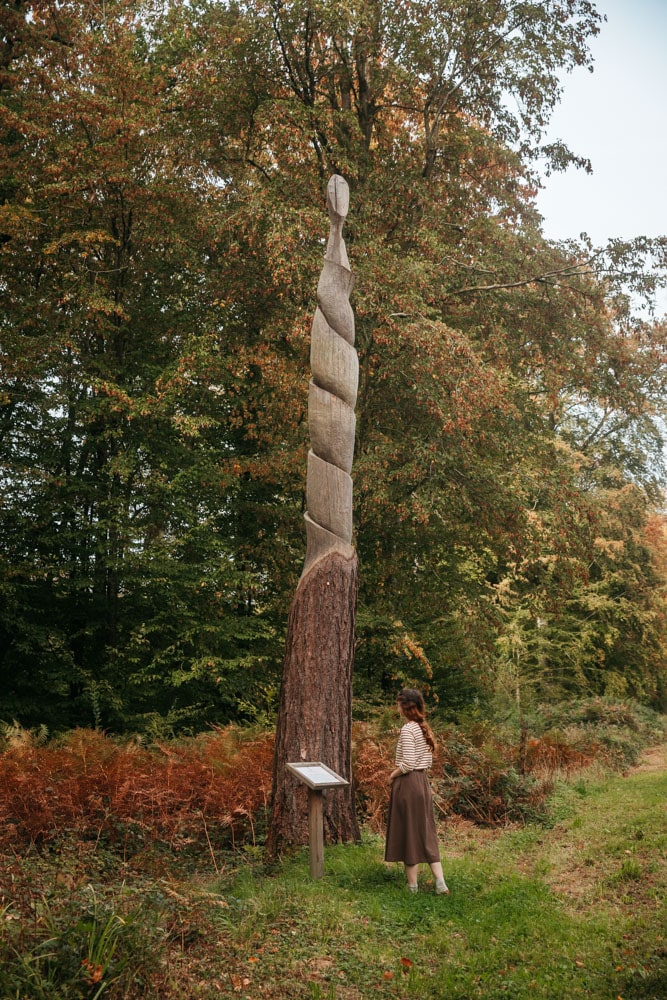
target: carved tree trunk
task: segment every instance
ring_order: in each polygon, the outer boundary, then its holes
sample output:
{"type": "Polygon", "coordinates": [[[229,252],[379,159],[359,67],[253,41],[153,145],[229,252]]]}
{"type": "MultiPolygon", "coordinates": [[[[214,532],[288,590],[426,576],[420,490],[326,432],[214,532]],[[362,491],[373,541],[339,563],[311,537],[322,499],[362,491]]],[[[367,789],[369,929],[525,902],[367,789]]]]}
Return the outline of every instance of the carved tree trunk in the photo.
{"type": "Polygon", "coordinates": [[[353,283],[341,230],[348,207],[348,187],[342,176],[331,177],[326,194],[331,231],[317,293],[318,303],[311,332],[311,375],[308,412],[311,447],[308,457],[306,530],[307,546],[304,567],[289,614],[274,762],[272,812],[268,843],[269,852],[275,854],[283,844],[300,844],[308,842],[307,789],[284,767],[288,761],[321,761],[350,781],[350,787],[324,792],[324,835],[330,841],[359,839],[351,771],[352,678],[357,590],[357,558],[352,542],[352,466],[355,432],[355,406],[358,381],[358,362],[354,344],[354,316],[348,299],[353,283]]]}

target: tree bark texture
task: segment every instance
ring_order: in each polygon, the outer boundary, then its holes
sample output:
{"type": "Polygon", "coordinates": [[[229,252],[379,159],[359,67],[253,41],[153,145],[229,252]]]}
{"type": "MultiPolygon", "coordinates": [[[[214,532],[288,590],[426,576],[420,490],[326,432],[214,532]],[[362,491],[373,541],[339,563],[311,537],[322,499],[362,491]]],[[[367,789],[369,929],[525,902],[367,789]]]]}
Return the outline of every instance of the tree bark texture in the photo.
{"type": "Polygon", "coordinates": [[[284,767],[288,761],[321,761],[352,783],[345,788],[324,790],[323,796],[324,836],[328,842],[359,840],[359,834],[351,769],[351,697],[357,582],[357,557],[354,551],[349,559],[336,551],[322,558],[299,584],[290,610],[274,759],[272,816],[268,842],[269,853],[276,854],[284,845],[308,843],[308,808],[306,787],[284,767]]]}
{"type": "Polygon", "coordinates": [[[274,762],[272,812],[268,842],[269,853],[276,854],[282,845],[308,842],[307,789],[286,768],[286,762],[321,761],[350,782],[350,786],[324,792],[323,806],[325,839],[332,841],[359,839],[351,765],[352,678],[358,577],[356,552],[352,544],[352,470],[358,373],[353,312],[348,299],[353,282],[342,232],[349,201],[348,186],[341,176],[333,176],[326,191],[331,231],[317,292],[318,304],[311,331],[311,376],[308,411],[311,448],[308,455],[306,528],[307,546],[304,567],[289,614],[274,762]]]}

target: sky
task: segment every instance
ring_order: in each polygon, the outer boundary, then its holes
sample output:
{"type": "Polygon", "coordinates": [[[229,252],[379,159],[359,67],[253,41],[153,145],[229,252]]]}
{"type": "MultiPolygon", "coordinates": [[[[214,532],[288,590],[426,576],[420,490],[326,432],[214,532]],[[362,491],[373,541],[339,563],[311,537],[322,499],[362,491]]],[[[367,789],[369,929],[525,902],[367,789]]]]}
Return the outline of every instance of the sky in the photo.
{"type": "Polygon", "coordinates": [[[586,231],[596,245],[604,244],[608,238],[667,235],[667,0],[597,0],[597,10],[607,16],[598,36],[589,44],[594,58],[594,73],[580,67],[563,78],[563,100],[556,110],[548,133],[550,140],[561,138],[574,153],[591,159],[593,175],[574,169],[544,179],[545,188],[538,197],[538,207],[544,217],[544,232],[552,239],[575,237],[586,231]]]}

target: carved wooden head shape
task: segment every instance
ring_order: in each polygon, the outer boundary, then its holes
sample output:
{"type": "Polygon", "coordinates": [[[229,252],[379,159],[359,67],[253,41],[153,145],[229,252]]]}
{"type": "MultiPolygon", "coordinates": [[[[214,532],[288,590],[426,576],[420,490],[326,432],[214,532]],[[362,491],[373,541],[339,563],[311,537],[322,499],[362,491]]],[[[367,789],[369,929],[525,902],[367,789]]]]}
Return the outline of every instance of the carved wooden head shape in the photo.
{"type": "Polygon", "coordinates": [[[328,182],[327,191],[327,206],[330,218],[333,223],[336,219],[344,219],[347,215],[349,207],[349,188],[347,183],[343,177],[339,175],[333,175],[328,182]]]}

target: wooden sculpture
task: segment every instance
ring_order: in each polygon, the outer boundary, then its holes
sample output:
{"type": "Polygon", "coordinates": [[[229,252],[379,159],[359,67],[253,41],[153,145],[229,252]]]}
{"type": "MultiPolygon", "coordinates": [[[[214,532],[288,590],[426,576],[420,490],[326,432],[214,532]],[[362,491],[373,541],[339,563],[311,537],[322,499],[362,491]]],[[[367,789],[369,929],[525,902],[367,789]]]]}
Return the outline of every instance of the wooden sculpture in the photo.
{"type": "MultiPolygon", "coordinates": [[[[306,528],[307,540],[306,557],[289,616],[274,761],[272,812],[268,846],[273,854],[284,844],[308,842],[306,792],[286,769],[287,762],[320,760],[351,781],[351,695],[357,589],[357,558],[352,542],[352,468],[355,434],[355,406],[358,382],[358,361],[354,345],[354,317],[349,298],[353,283],[342,231],[350,200],[346,180],[335,174],[326,188],[331,231],[317,291],[317,306],[311,332],[311,375],[308,410],[311,448],[308,455],[306,528]]],[[[324,829],[329,841],[359,839],[352,784],[329,794],[324,803],[324,829]]]]}

